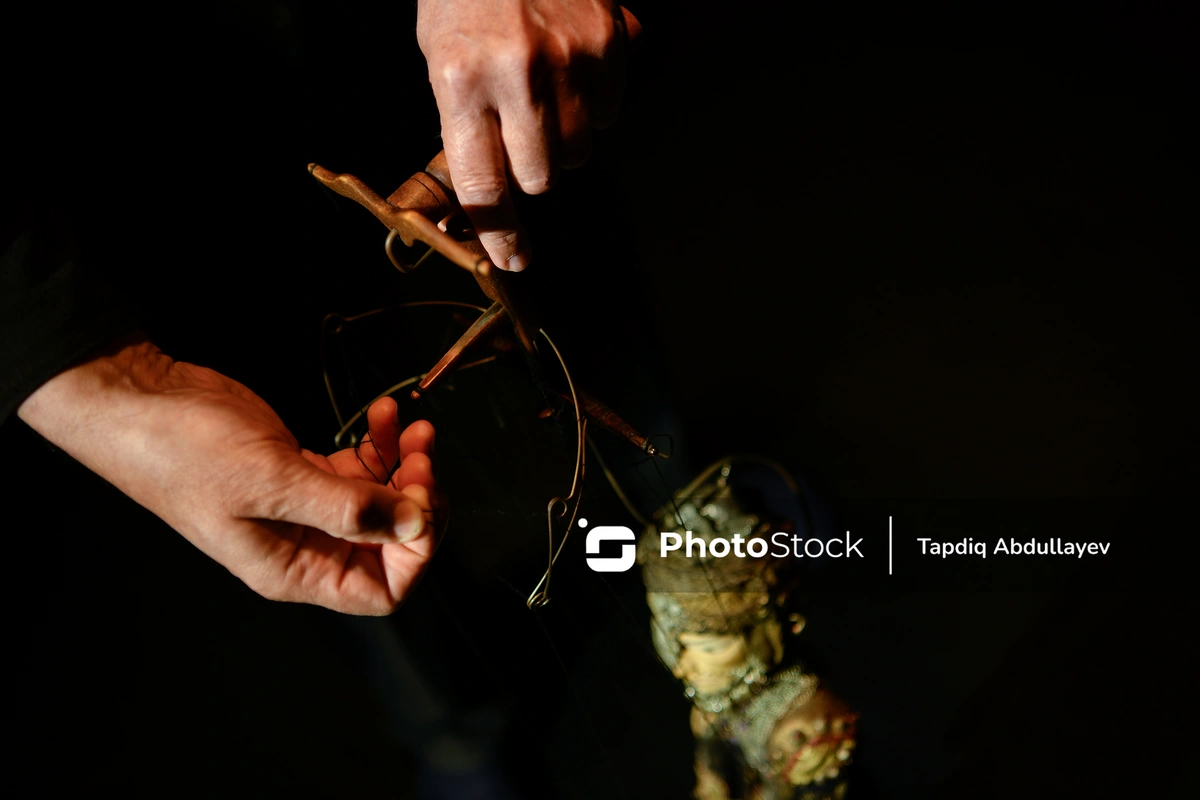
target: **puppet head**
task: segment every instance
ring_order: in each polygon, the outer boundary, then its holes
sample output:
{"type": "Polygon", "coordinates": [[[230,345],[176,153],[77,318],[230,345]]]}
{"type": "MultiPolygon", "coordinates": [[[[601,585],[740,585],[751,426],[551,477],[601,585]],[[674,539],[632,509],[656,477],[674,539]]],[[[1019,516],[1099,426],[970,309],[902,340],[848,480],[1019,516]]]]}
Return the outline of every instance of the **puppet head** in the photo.
{"type": "Polygon", "coordinates": [[[653,619],[652,633],[655,646],[663,662],[685,684],[685,692],[701,709],[718,713],[749,697],[761,687],[770,671],[784,658],[780,612],[787,595],[786,563],[769,555],[771,534],[790,527],[789,523],[747,510],[728,482],[730,467],[725,465],[717,479],[687,492],[659,511],[639,542],[639,555],[653,619]]]}

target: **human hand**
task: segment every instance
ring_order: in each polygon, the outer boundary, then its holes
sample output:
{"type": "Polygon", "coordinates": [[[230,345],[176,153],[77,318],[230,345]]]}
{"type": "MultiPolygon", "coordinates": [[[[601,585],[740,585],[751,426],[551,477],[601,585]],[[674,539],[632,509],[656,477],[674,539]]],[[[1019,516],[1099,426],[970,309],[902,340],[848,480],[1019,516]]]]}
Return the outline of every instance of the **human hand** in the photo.
{"type": "Polygon", "coordinates": [[[623,87],[628,44],[639,28],[633,16],[609,0],[418,0],[417,39],[428,62],[430,79],[441,116],[443,144],[457,197],[494,265],[515,272],[527,267],[533,252],[512,205],[509,181],[526,194],[542,194],[553,186],[559,169],[582,165],[590,154],[591,130],[615,123],[623,87]]]}
{"type": "Polygon", "coordinates": [[[422,573],[437,546],[433,521],[436,493],[430,458],[435,433],[428,422],[416,422],[400,433],[394,400],[378,400],[368,411],[369,433],[357,452],[349,448],[325,457],[303,450],[272,409],[247,388],[215,371],[170,359],[140,335],[120,343],[47,382],[24,402],[17,412],[35,430],[155,514],[265,598],[310,603],[352,614],[379,615],[393,612],[422,573]]]}

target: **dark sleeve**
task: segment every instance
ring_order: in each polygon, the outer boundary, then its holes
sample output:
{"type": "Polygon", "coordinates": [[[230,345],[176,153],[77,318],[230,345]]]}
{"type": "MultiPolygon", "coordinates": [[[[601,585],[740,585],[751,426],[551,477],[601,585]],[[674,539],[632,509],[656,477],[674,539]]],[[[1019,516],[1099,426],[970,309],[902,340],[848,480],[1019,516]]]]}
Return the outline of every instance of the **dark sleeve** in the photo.
{"type": "Polygon", "coordinates": [[[80,257],[77,239],[69,218],[51,206],[30,205],[10,210],[4,223],[0,260],[0,424],[39,386],[98,347],[137,327],[140,320],[133,304],[118,292],[97,268],[80,257]]]}

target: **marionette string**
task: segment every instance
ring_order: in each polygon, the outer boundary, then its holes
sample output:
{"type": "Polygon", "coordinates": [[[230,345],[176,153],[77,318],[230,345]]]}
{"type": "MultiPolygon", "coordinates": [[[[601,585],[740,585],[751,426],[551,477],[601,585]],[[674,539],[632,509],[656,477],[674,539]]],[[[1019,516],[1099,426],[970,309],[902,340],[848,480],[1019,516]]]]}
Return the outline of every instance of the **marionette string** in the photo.
{"type": "MultiPolygon", "coordinates": [[[[662,491],[667,495],[670,505],[674,511],[677,525],[681,527],[685,525],[676,497],[676,492],[671,491],[663,474],[654,456],[650,456],[636,463],[637,471],[650,488],[653,494],[656,490],[639,467],[648,461],[652,465],[662,491]]],[[[697,561],[708,586],[717,609],[727,626],[731,623],[731,618],[723,607],[720,596],[708,565],[701,559],[697,561]]],[[[661,434],[647,438],[652,439],[665,436],[668,440],[672,454],[674,449],[673,439],[669,435],[661,434]]],[[[662,533],[662,528],[656,525],[657,533],[662,533]]]]}
{"type": "MultiPolygon", "coordinates": [[[[617,776],[618,772],[616,763],[605,745],[588,707],[578,690],[567,666],[549,630],[541,618],[541,613],[535,613],[531,615],[536,619],[548,646],[563,675],[563,680],[582,713],[589,732],[608,767],[607,771],[619,792],[619,796],[626,798],[631,797],[617,776]]],[[[502,576],[499,580],[519,598],[522,594],[502,576]]]]}
{"type": "MultiPolygon", "coordinates": [[[[496,668],[496,659],[488,657],[478,645],[475,633],[463,621],[445,595],[435,573],[427,576],[434,598],[462,640],[479,670],[491,680],[494,690],[502,695],[508,692],[516,682],[516,676],[500,674],[496,668]]],[[[582,699],[568,679],[568,684],[574,697],[583,710],[586,722],[608,764],[611,773],[614,765],[610,756],[604,748],[603,743],[582,699]]],[[[520,727],[524,736],[531,741],[539,741],[537,734],[526,717],[518,714],[513,719],[520,727]]],[[[520,592],[505,579],[499,581],[520,598],[520,592]]],[[[560,655],[554,650],[555,657],[565,673],[565,667],[560,655]]],[[[573,792],[582,795],[578,786],[572,785],[573,792]]],[[[549,632],[542,625],[543,634],[549,638],[549,632]]],[[[553,642],[549,643],[553,650],[553,642]]]]}
{"type": "MultiPolygon", "coordinates": [[[[398,462],[390,467],[385,461],[369,431],[369,424],[366,424],[367,432],[363,435],[354,434],[354,452],[358,461],[365,471],[378,483],[385,485],[389,483],[394,472],[399,466],[398,462]],[[385,474],[381,477],[365,460],[361,452],[361,445],[365,442],[369,442],[375,454],[377,461],[381,466],[385,474]]],[[[366,406],[360,401],[358,388],[351,371],[347,369],[347,383],[346,388],[352,402],[360,409],[356,417],[366,422],[366,406]]],[[[335,328],[334,335],[343,364],[349,364],[348,345],[341,333],[345,319],[335,328]]]]}

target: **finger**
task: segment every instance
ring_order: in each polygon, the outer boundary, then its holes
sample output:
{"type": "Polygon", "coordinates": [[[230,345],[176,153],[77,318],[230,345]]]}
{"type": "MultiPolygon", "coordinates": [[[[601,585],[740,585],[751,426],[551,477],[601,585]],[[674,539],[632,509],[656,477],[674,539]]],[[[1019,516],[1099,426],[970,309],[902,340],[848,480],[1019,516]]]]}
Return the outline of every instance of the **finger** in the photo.
{"type": "MultiPolygon", "coordinates": [[[[324,459],[328,467],[318,461],[322,457],[305,454],[305,458],[324,469],[342,476],[380,483],[385,482],[401,455],[401,451],[397,444],[398,421],[395,416],[396,404],[390,397],[376,401],[368,411],[369,432],[358,446],[341,450],[324,459]]],[[[420,442],[422,434],[418,431],[413,441],[420,442]]],[[[429,435],[432,436],[432,427],[429,425],[429,435]]]]}
{"type": "Polygon", "coordinates": [[[586,93],[590,124],[593,129],[605,129],[615,124],[618,118],[626,80],[626,70],[627,53],[619,47],[612,47],[605,51],[601,60],[586,62],[582,65],[583,74],[578,77],[579,84],[586,93]]]}
{"type": "Polygon", "coordinates": [[[297,459],[291,480],[282,482],[280,488],[265,497],[245,516],[294,523],[315,528],[337,538],[352,542],[394,543],[408,540],[420,534],[425,524],[423,510],[410,499],[390,488],[362,480],[357,480],[329,474],[309,462],[297,459]]]}
{"type": "Polygon", "coordinates": [[[503,88],[497,91],[501,134],[511,176],[516,185],[526,194],[535,195],[544,193],[552,187],[556,178],[556,167],[553,149],[556,142],[556,129],[553,125],[554,110],[535,98],[551,98],[553,90],[544,88],[548,75],[543,67],[527,79],[504,84],[503,88]]]}
{"type": "Polygon", "coordinates": [[[620,6],[618,19],[620,27],[624,29],[624,38],[627,53],[631,53],[636,49],[640,42],[642,35],[642,28],[641,24],[637,19],[627,8],[620,6]]]}
{"type": "Polygon", "coordinates": [[[467,215],[489,257],[497,267],[511,271],[520,271],[527,267],[532,254],[527,238],[514,210],[508,184],[508,174],[499,121],[494,113],[476,111],[466,118],[443,114],[443,138],[448,164],[458,201],[467,215]]]}
{"type": "Polygon", "coordinates": [[[404,488],[403,494],[424,510],[426,524],[420,535],[402,544],[386,545],[380,549],[379,558],[390,593],[393,597],[402,598],[409,592],[422,573],[437,547],[437,531],[433,506],[433,497],[424,486],[411,485],[404,488]]]}
{"type": "Polygon", "coordinates": [[[402,490],[403,494],[423,509],[426,521],[430,524],[435,536],[440,536],[444,531],[446,505],[443,497],[437,491],[418,484],[411,484],[402,490]]]}
{"type": "Polygon", "coordinates": [[[588,104],[579,92],[571,90],[569,84],[564,84],[557,101],[560,132],[558,154],[562,169],[571,169],[579,167],[586,163],[590,156],[592,145],[592,126],[588,104]]]}
{"type": "Polygon", "coordinates": [[[312,603],[343,613],[363,615],[386,615],[394,611],[425,568],[436,547],[433,525],[426,522],[420,535],[407,542],[378,545],[352,543],[332,537],[312,528],[245,520],[250,539],[259,538],[270,541],[274,557],[256,559],[253,563],[264,568],[235,571],[251,588],[268,598],[283,601],[312,603]],[[295,536],[280,533],[295,528],[295,536]]]}
{"type": "Polygon", "coordinates": [[[597,75],[590,84],[595,88],[589,93],[589,119],[593,129],[601,130],[613,126],[618,120],[624,85],[624,71],[622,67],[614,67],[603,75],[597,75]]]}
{"type": "Polygon", "coordinates": [[[615,35],[598,59],[586,59],[578,63],[578,73],[574,81],[587,98],[591,128],[602,129],[612,126],[617,120],[626,79],[626,71],[628,57],[641,31],[640,23],[625,8],[620,8],[614,20],[615,35]]]}
{"type": "Polygon", "coordinates": [[[424,453],[432,458],[435,442],[435,430],[430,422],[423,420],[419,420],[409,425],[399,437],[399,452],[402,459],[406,458],[413,453],[424,453]]]}
{"type": "MultiPolygon", "coordinates": [[[[424,559],[417,565],[411,565],[408,572],[412,576],[394,588],[388,578],[383,556],[379,553],[356,550],[349,555],[336,586],[331,586],[329,607],[348,613],[367,616],[385,616],[395,611],[407,590],[424,569],[424,559]]],[[[403,545],[390,545],[398,548],[403,545]]]]}
{"type": "Polygon", "coordinates": [[[369,465],[372,459],[379,461],[378,465],[372,464],[372,471],[387,476],[400,458],[398,442],[399,434],[399,425],[397,417],[398,406],[390,396],[378,400],[369,407],[367,415],[369,432],[363,444],[370,452],[369,465]]]}
{"type": "Polygon", "coordinates": [[[433,427],[429,422],[422,420],[413,423],[406,428],[400,439],[400,451],[402,455],[402,461],[393,478],[393,486],[400,490],[409,485],[423,486],[428,489],[434,489],[436,483],[433,472],[432,455],[435,444],[435,433],[433,427]]]}
{"type": "MultiPolygon", "coordinates": [[[[358,545],[334,538],[311,528],[298,528],[298,537],[292,544],[292,550],[285,559],[273,561],[275,569],[240,576],[246,583],[265,597],[280,601],[312,603],[343,613],[365,615],[386,615],[396,608],[399,598],[393,594],[384,573],[384,567],[380,552],[367,545],[358,545]]],[[[250,523],[261,530],[262,523],[250,523]]]]}
{"type": "Polygon", "coordinates": [[[437,542],[432,525],[428,525],[422,536],[403,544],[385,545],[377,556],[389,594],[398,601],[407,595],[424,572],[437,547],[437,542]]]}
{"type": "Polygon", "coordinates": [[[432,519],[433,506],[432,495],[429,489],[423,486],[414,484],[407,486],[402,490],[402,494],[414,502],[422,509],[425,514],[427,521],[432,519]]]}
{"type": "Polygon", "coordinates": [[[428,489],[434,489],[436,483],[433,472],[432,463],[427,455],[423,453],[413,453],[404,459],[393,477],[393,485],[398,491],[410,486],[419,486],[428,489]]]}

